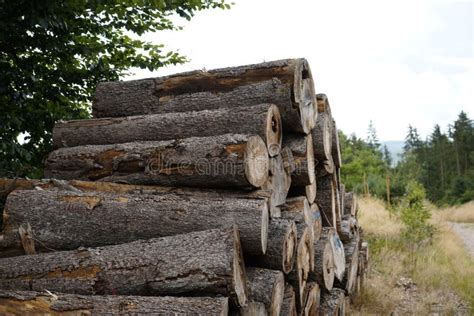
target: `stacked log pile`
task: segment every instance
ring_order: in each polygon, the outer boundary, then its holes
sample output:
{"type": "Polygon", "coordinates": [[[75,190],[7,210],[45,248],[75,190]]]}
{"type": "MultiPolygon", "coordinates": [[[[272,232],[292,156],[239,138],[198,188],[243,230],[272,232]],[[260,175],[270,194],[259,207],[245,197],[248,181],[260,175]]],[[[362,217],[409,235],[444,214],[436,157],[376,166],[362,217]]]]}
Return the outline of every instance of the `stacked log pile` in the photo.
{"type": "Polygon", "coordinates": [[[358,204],[354,194],[345,190],[340,178],[341,154],[336,125],[326,95],[315,93],[311,71],[305,59],[293,59],[208,71],[198,71],[157,78],[123,82],[99,83],[94,99],[92,119],[56,123],[53,133],[54,150],[45,161],[45,180],[0,179],[0,193],[6,197],[0,241],[0,314],[50,313],[55,314],[150,313],[268,315],[336,315],[344,312],[347,301],[357,296],[368,270],[368,247],[357,221],[358,204]]]}

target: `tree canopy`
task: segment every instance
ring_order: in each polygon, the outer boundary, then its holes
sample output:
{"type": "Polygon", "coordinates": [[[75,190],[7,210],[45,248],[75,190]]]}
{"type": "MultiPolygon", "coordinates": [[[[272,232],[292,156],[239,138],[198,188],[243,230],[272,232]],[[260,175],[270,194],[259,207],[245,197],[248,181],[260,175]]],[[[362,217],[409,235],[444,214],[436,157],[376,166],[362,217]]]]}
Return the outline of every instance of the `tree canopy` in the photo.
{"type": "Polygon", "coordinates": [[[147,32],[181,29],[174,22],[173,16],[189,19],[199,10],[218,8],[224,9],[230,6],[222,0],[172,0],[150,1],[56,0],[24,0],[10,1],[0,0],[0,89],[0,176],[41,176],[42,159],[51,149],[52,128],[57,121],[89,117],[91,97],[98,82],[117,80],[131,68],[136,67],[154,70],[167,65],[186,62],[185,57],[175,52],[166,50],[163,46],[140,40],[139,36],[147,32]]]}

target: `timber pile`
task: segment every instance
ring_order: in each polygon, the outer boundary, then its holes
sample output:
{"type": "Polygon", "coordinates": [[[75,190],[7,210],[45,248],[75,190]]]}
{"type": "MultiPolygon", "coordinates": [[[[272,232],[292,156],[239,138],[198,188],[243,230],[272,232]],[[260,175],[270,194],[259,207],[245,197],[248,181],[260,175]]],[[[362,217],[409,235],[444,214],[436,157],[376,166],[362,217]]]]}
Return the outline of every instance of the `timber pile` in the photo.
{"type": "Polygon", "coordinates": [[[345,190],[340,178],[341,154],[336,126],[326,95],[315,93],[311,71],[305,59],[292,59],[204,72],[198,71],[144,80],[100,83],[93,104],[93,119],[57,123],[53,132],[54,149],[45,162],[45,180],[0,179],[0,192],[6,197],[0,241],[0,314],[52,313],[56,314],[115,313],[282,315],[338,315],[345,311],[347,301],[357,296],[367,272],[369,246],[363,241],[357,219],[358,206],[355,195],[345,190]]]}

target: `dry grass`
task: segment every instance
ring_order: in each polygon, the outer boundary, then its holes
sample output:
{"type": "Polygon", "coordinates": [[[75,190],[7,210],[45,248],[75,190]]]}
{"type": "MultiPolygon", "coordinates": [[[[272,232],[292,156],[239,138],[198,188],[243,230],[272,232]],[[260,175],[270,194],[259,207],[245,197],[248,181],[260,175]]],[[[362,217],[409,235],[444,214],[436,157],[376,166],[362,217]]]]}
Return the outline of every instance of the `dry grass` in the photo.
{"type": "Polygon", "coordinates": [[[438,211],[434,212],[434,217],[446,221],[458,222],[469,223],[474,223],[474,201],[458,206],[450,207],[441,209],[438,211]]]}
{"type": "Polygon", "coordinates": [[[372,273],[364,285],[363,291],[355,303],[351,313],[360,315],[373,314],[390,314],[395,311],[399,314],[427,314],[438,310],[441,302],[441,314],[455,314],[459,312],[461,299],[474,307],[474,261],[469,256],[461,241],[455,232],[451,230],[446,221],[454,218],[463,219],[470,219],[474,203],[470,203],[461,207],[434,211],[433,222],[437,228],[437,232],[431,243],[418,247],[406,244],[400,236],[402,225],[394,214],[391,215],[382,202],[372,199],[361,199],[360,205],[359,221],[364,230],[365,238],[369,240],[369,247],[371,254],[372,273]],[[416,290],[406,292],[403,287],[397,286],[397,281],[402,277],[412,278],[416,285],[416,290]]]}

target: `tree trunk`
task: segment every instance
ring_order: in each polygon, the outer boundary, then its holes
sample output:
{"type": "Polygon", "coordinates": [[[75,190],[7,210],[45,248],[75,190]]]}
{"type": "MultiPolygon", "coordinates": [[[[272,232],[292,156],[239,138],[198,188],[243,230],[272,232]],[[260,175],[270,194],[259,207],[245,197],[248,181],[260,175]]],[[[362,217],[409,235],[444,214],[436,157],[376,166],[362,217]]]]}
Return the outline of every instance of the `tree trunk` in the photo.
{"type": "Polygon", "coordinates": [[[272,218],[281,217],[279,206],[285,203],[291,184],[291,177],[289,171],[285,167],[284,161],[282,155],[278,155],[278,156],[271,158],[269,162],[269,173],[268,178],[266,182],[262,187],[263,189],[271,192],[270,211],[272,218]]]}
{"type": "Polygon", "coordinates": [[[329,239],[325,236],[315,242],[314,246],[315,250],[315,267],[314,271],[309,274],[309,279],[318,283],[325,290],[329,291],[333,288],[334,276],[335,271],[334,268],[334,257],[331,244],[329,239]]]}
{"type": "Polygon", "coordinates": [[[336,316],[345,315],[345,297],[344,290],[339,289],[335,288],[330,292],[326,292],[321,295],[321,303],[319,311],[319,315],[329,316],[327,315],[336,316]]]}
{"type": "Polygon", "coordinates": [[[314,220],[314,240],[315,242],[320,239],[322,231],[322,220],[320,211],[316,203],[312,203],[314,204],[311,204],[311,210],[314,220]]]}
{"type": "Polygon", "coordinates": [[[265,303],[264,304],[270,316],[279,316],[280,314],[281,308],[283,301],[285,286],[284,274],[280,271],[257,268],[246,268],[249,294],[248,295],[249,300],[265,303]]]}
{"type": "Polygon", "coordinates": [[[327,96],[324,94],[321,93],[316,95],[317,102],[317,106],[318,114],[323,113],[325,113],[332,117],[332,114],[329,102],[327,96]]]}
{"type": "Polygon", "coordinates": [[[285,291],[280,315],[285,316],[297,316],[296,305],[295,291],[291,285],[287,284],[285,287],[285,291]]]}
{"type": "Polygon", "coordinates": [[[314,129],[312,131],[312,136],[314,152],[315,159],[321,164],[324,161],[328,160],[332,161],[332,143],[331,118],[325,113],[319,113],[316,122],[314,129]]]}
{"type": "Polygon", "coordinates": [[[342,162],[340,145],[338,132],[335,120],[333,118],[331,127],[332,133],[332,140],[331,153],[334,163],[337,168],[341,168],[342,162]]]}
{"type": "Polygon", "coordinates": [[[131,314],[135,315],[154,314],[166,315],[170,314],[217,315],[223,316],[228,314],[228,298],[222,297],[158,297],[136,296],[106,295],[84,295],[27,291],[10,291],[0,290],[0,315],[7,315],[88,315],[92,314],[97,315],[116,315],[131,314]]]}
{"type": "Polygon", "coordinates": [[[296,257],[297,239],[297,235],[295,223],[291,220],[281,219],[272,219],[269,224],[268,229],[268,235],[265,254],[255,255],[246,255],[246,261],[248,265],[277,270],[281,270],[287,274],[293,269],[294,263],[296,257]]]}
{"type": "Polygon", "coordinates": [[[304,187],[311,184],[315,181],[315,167],[313,143],[311,134],[304,136],[297,134],[286,134],[283,140],[283,146],[290,148],[296,168],[291,174],[292,186],[300,187],[304,187]]]}
{"type": "Polygon", "coordinates": [[[317,178],[318,193],[316,197],[316,202],[321,212],[323,226],[328,227],[337,227],[336,219],[337,219],[336,215],[335,196],[335,190],[332,175],[328,175],[328,176],[317,178]]]}
{"type": "Polygon", "coordinates": [[[153,78],[123,82],[107,82],[99,84],[94,95],[93,110],[94,117],[115,117],[157,113],[198,111],[207,109],[245,107],[261,103],[275,103],[281,111],[285,130],[308,133],[314,127],[314,119],[317,114],[313,80],[309,66],[305,59],[289,59],[258,64],[205,71],[195,71],[157,78],[153,78]]]}
{"type": "Polygon", "coordinates": [[[53,132],[53,144],[55,148],[88,145],[101,145],[132,142],[137,141],[159,141],[198,137],[215,136],[229,133],[238,134],[258,135],[265,141],[270,155],[274,156],[278,154],[281,148],[282,135],[280,114],[278,109],[275,105],[267,104],[263,104],[247,108],[218,109],[209,111],[157,114],[141,116],[79,120],[74,120],[55,124],[53,132]]]}
{"type": "Polygon", "coordinates": [[[329,240],[332,248],[334,259],[334,266],[335,278],[342,281],[344,276],[345,270],[346,261],[345,260],[345,256],[343,244],[340,239],[335,229],[331,227],[324,227],[322,232],[321,239],[325,239],[329,240]]]}
{"type": "Polygon", "coordinates": [[[307,282],[309,273],[311,272],[311,260],[310,255],[312,252],[311,248],[315,246],[311,244],[311,231],[307,226],[303,231],[301,235],[298,236],[298,244],[297,249],[296,264],[295,268],[288,275],[288,280],[293,287],[298,290],[297,297],[299,297],[299,301],[298,304],[303,305],[304,292],[307,282]]]}
{"type": "Polygon", "coordinates": [[[128,243],[119,245],[94,248],[15,257],[2,259],[2,268],[0,272],[0,288],[8,290],[26,290],[41,291],[46,290],[77,294],[87,294],[150,295],[154,296],[173,295],[218,295],[229,296],[235,305],[242,306],[247,303],[246,279],[238,229],[234,226],[223,230],[210,230],[128,243]]]}
{"type": "Polygon", "coordinates": [[[236,135],[227,134],[218,136],[193,138],[173,141],[140,142],[110,145],[97,145],[62,148],[52,152],[47,159],[45,165],[45,177],[64,179],[95,180],[135,184],[200,187],[223,188],[245,188],[260,187],[268,180],[268,154],[262,139],[257,136],[236,135]]]}
{"type": "Polygon", "coordinates": [[[352,216],[356,216],[357,203],[357,199],[355,194],[352,192],[346,192],[344,196],[344,214],[349,214],[352,216]]]}
{"type": "Polygon", "coordinates": [[[7,199],[5,217],[5,227],[0,236],[1,257],[22,253],[22,241],[18,233],[19,229],[30,226],[31,241],[40,251],[75,249],[79,247],[92,247],[129,242],[134,240],[177,235],[190,232],[224,227],[235,222],[239,226],[243,249],[246,254],[259,255],[266,252],[268,228],[268,204],[264,198],[249,198],[219,197],[200,195],[183,197],[172,193],[159,195],[98,193],[94,192],[81,193],[50,190],[19,190],[11,193],[7,199]]]}
{"type": "Polygon", "coordinates": [[[344,276],[341,281],[335,280],[335,286],[345,290],[347,294],[351,294],[354,290],[356,284],[359,264],[358,265],[359,255],[359,235],[355,234],[349,242],[344,245],[344,250],[346,265],[344,276]]]}
{"type": "Polygon", "coordinates": [[[340,191],[339,192],[337,181],[337,176],[335,172],[333,175],[333,183],[334,193],[335,207],[336,221],[336,225],[335,227],[338,233],[339,231],[340,233],[341,229],[342,212],[341,208],[340,191]]]}

